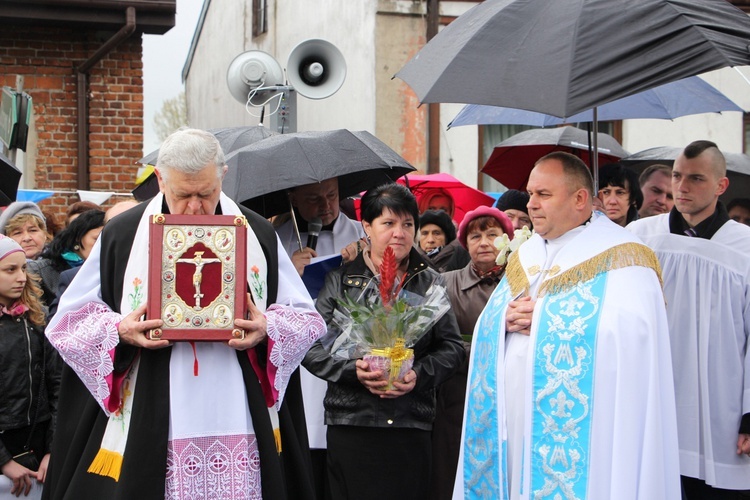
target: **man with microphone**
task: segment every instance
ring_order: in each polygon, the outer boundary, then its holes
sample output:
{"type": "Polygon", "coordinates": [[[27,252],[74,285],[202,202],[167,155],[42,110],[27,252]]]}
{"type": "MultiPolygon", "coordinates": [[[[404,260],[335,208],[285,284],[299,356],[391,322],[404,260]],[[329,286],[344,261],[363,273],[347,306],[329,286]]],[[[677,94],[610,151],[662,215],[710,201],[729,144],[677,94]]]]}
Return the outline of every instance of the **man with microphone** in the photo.
{"type": "Polygon", "coordinates": [[[340,212],[339,203],[338,178],[331,178],[319,183],[315,183],[299,186],[289,191],[289,198],[294,210],[294,217],[282,223],[276,230],[283,246],[285,248],[300,276],[304,274],[304,268],[314,257],[338,254],[347,246],[364,237],[364,233],[360,223],[350,219],[344,214],[340,212]],[[294,225],[295,219],[299,230],[299,239],[298,241],[294,225]],[[307,242],[305,247],[299,248],[303,242],[307,242]]]}

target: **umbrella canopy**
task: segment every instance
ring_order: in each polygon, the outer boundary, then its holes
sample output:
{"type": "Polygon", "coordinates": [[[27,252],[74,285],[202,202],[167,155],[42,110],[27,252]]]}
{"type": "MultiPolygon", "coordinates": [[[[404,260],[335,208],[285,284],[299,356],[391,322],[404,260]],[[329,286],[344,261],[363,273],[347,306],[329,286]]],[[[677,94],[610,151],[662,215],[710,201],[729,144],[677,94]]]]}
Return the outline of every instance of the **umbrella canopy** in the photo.
{"type": "Polygon", "coordinates": [[[0,152],[0,206],[6,206],[16,200],[18,187],[22,173],[17,169],[10,159],[0,152]]]}
{"type": "Polygon", "coordinates": [[[289,211],[287,192],[290,188],[338,177],[340,199],[359,193],[380,184],[390,182],[415,169],[392,149],[368,132],[341,129],[332,131],[291,133],[275,136],[238,150],[227,156],[228,171],[223,184],[223,190],[229,197],[266,217],[289,211]]]}
{"type": "MultiPolygon", "coordinates": [[[[226,155],[236,150],[247,146],[264,139],[278,134],[260,125],[255,126],[250,126],[232,127],[212,129],[208,130],[215,136],[221,145],[222,149],[226,155]]],[[[158,181],[152,169],[150,173],[140,182],[132,192],[137,201],[144,201],[156,195],[159,191],[158,181]]],[[[145,165],[155,166],[158,158],[159,148],[139,160],[138,163],[145,165]]]]}
{"type": "MultiPolygon", "coordinates": [[[[269,129],[261,125],[254,126],[244,126],[209,129],[208,132],[212,133],[220,143],[225,155],[243,147],[253,144],[258,141],[277,134],[269,129]]],[[[155,166],[158,158],[159,148],[139,160],[138,163],[155,166]]]]}
{"type": "MultiPolygon", "coordinates": [[[[694,114],[729,111],[745,111],[717,89],[697,76],[687,78],[669,83],[629,96],[610,102],[598,107],[598,121],[607,121],[627,119],[671,119],[694,114]]],[[[565,123],[593,122],[593,111],[589,110],[566,118],[560,118],[542,113],[510,108],[471,104],[464,107],[447,127],[480,124],[497,124],[528,125],[540,127],[556,126],[565,123]]]]}
{"type": "Polygon", "coordinates": [[[495,198],[479,190],[469,186],[452,176],[446,173],[438,173],[424,175],[414,174],[410,174],[398,180],[399,183],[408,186],[418,200],[431,189],[444,189],[450,194],[454,202],[454,211],[453,218],[458,224],[462,221],[466,213],[480,206],[492,206],[495,201],[495,198]]]}
{"type": "MultiPolygon", "coordinates": [[[[530,173],[536,161],[543,156],[554,151],[562,151],[571,153],[581,158],[586,164],[591,165],[591,159],[589,154],[588,135],[586,131],[571,126],[548,129],[537,129],[521,132],[496,145],[489,159],[481,171],[497,180],[510,189],[524,190],[530,173]]],[[[599,148],[599,164],[615,162],[628,154],[612,136],[604,133],[598,133],[599,148]]]]}
{"type": "MultiPolygon", "coordinates": [[[[735,198],[746,198],[750,192],[750,156],[740,153],[723,153],[727,163],[727,176],[729,180],[729,187],[720,198],[725,204],[735,198]]],[[[672,165],[683,149],[678,147],[653,147],[625,157],[619,162],[639,173],[651,164],[661,164],[672,165]]]]}
{"type": "Polygon", "coordinates": [[[750,64],[750,52],[747,47],[750,30],[750,17],[725,0],[487,0],[469,10],[443,29],[396,74],[414,90],[421,102],[448,102],[512,107],[567,117],[655,86],[723,67],[750,64]]]}

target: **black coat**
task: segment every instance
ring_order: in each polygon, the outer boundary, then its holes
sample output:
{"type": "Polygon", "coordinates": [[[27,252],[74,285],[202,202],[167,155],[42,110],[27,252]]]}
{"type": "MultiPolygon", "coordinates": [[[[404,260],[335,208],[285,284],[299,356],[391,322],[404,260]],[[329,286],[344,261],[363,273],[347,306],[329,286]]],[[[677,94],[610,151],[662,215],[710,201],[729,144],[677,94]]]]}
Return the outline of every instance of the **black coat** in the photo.
{"type": "MultiPolygon", "coordinates": [[[[324,401],[326,424],[410,428],[430,430],[435,416],[435,388],[456,370],[464,359],[465,353],[454,314],[449,310],[414,346],[414,370],[418,376],[416,386],[409,394],[393,399],[382,399],[372,394],[357,379],[355,361],[333,358],[320,341],[315,342],[303,361],[303,366],[316,376],[328,381],[328,387],[324,401]]],[[[317,309],[327,323],[331,322],[338,298],[345,294],[355,298],[373,277],[372,271],[368,268],[361,253],[353,262],[328,274],[324,286],[319,295],[316,304],[317,309]]],[[[434,279],[444,282],[442,276],[432,270],[416,250],[412,249],[409,256],[409,262],[404,289],[423,296],[434,279]]]]}
{"type": "MultiPolygon", "coordinates": [[[[35,417],[38,424],[52,420],[51,424],[46,426],[45,451],[50,451],[53,434],[62,362],[57,352],[49,343],[44,335],[43,329],[34,325],[22,316],[14,317],[3,314],[0,318],[0,431],[8,431],[31,426],[35,417]],[[44,379],[42,382],[42,363],[44,359],[44,379]]],[[[0,465],[5,464],[14,454],[6,448],[0,433],[0,465]]],[[[38,429],[44,428],[40,425],[38,429]]]]}

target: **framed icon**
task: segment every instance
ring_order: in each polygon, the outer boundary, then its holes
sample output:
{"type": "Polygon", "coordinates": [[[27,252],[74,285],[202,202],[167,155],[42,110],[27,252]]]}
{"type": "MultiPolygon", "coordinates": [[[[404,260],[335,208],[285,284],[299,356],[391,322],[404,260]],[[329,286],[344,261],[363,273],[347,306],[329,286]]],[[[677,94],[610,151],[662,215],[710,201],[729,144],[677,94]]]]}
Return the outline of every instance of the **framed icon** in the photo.
{"type": "Polygon", "coordinates": [[[246,300],[247,284],[246,275],[247,221],[244,216],[218,215],[213,216],[157,214],[151,217],[150,224],[148,310],[146,319],[160,319],[164,322],[161,328],[149,331],[149,338],[179,341],[220,341],[245,337],[245,331],[234,326],[235,318],[246,318],[246,300]]]}

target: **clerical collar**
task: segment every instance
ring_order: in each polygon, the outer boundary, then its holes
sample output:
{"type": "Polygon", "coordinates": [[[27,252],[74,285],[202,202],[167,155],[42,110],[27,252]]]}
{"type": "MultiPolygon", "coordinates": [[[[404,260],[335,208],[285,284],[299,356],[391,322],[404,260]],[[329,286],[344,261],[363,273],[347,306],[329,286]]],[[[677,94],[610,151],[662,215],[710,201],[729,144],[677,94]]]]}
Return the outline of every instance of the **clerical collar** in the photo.
{"type": "MultiPolygon", "coordinates": [[[[162,206],[162,213],[165,214],[169,214],[171,213],[168,206],[166,199],[166,197],[163,197],[162,206]]],[[[217,206],[215,210],[215,214],[213,215],[222,215],[221,203],[217,203],[217,206]]]]}
{"type": "MultiPolygon", "coordinates": [[[[693,235],[705,239],[711,239],[715,234],[724,224],[730,220],[726,208],[721,201],[718,201],[714,213],[692,228],[693,235]]],[[[675,205],[669,213],[669,223],[670,233],[685,236],[689,235],[685,232],[691,228],[680,212],[675,205]]]]}
{"type": "MultiPolygon", "coordinates": [[[[301,216],[296,208],[294,210],[298,228],[300,233],[304,233],[308,232],[308,222],[301,216]]],[[[338,217],[335,217],[331,224],[323,226],[320,231],[333,231],[334,226],[338,217]]]]}
{"type": "MultiPolygon", "coordinates": [[[[559,243],[565,244],[576,235],[582,231],[588,225],[593,221],[595,217],[594,212],[592,212],[591,216],[585,221],[576,227],[571,229],[562,235],[554,239],[545,239],[545,244],[549,245],[550,244],[556,245],[559,243]]],[[[596,215],[597,218],[601,215],[596,215]]]]}

